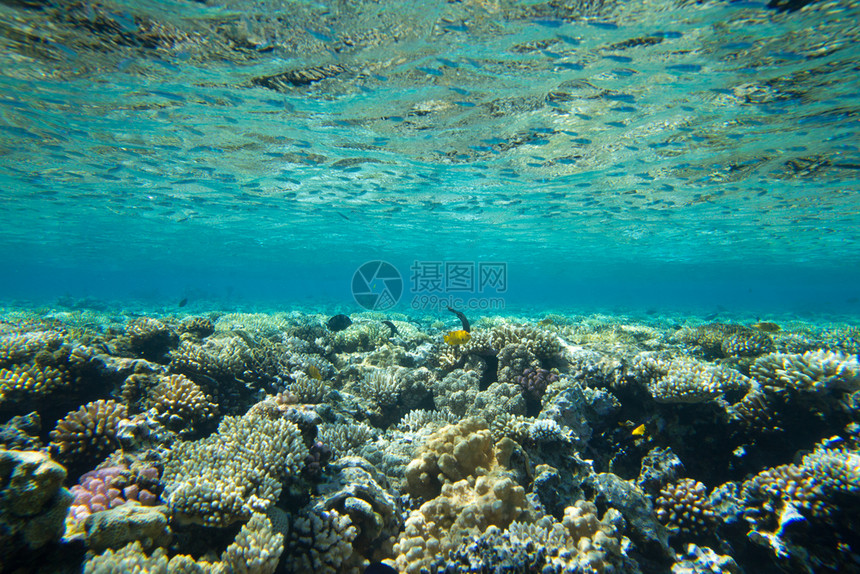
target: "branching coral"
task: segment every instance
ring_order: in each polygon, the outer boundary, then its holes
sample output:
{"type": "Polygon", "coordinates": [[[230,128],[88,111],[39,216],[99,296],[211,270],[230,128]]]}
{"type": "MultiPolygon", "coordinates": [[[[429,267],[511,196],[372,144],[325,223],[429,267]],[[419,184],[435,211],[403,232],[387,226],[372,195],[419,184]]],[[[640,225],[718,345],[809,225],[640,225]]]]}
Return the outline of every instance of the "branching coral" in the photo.
{"type": "Polygon", "coordinates": [[[252,512],[263,512],[279,498],[284,477],[297,475],[309,452],[302,439],[300,429],[293,423],[282,418],[273,420],[250,413],[243,417],[225,417],[219,426],[217,433],[199,441],[178,443],[169,453],[164,472],[165,497],[175,516],[183,520],[221,526],[250,517],[252,512]]]}
{"type": "Polygon", "coordinates": [[[148,404],[153,410],[155,414],[154,418],[170,429],[179,432],[180,436],[188,436],[214,420],[218,412],[218,405],[196,384],[182,375],[160,376],[158,385],[148,391],[148,404]]]}
{"type": "Polygon", "coordinates": [[[233,574],[273,574],[277,567],[281,555],[284,549],[284,538],[282,534],[274,531],[270,520],[264,514],[254,513],[248,521],[243,525],[234,542],[230,544],[222,555],[222,560],[233,574]]]}
{"type": "Polygon", "coordinates": [[[857,356],[823,350],[819,350],[798,354],[771,354],[758,358],[751,367],[751,374],[767,389],[780,393],[786,389],[812,392],[834,390],[852,392],[860,389],[860,363],[857,356]]]}
{"type": "Polygon", "coordinates": [[[655,511],[658,519],[673,532],[679,535],[700,535],[708,533],[716,525],[716,513],[708,497],[707,489],[702,483],[690,478],[685,478],[669,484],[662,488],[655,502],[655,511]]]}
{"type": "Polygon", "coordinates": [[[296,517],[285,540],[285,550],[290,559],[286,566],[286,571],[295,574],[303,574],[309,572],[316,572],[320,574],[359,574],[367,563],[353,552],[352,543],[358,533],[357,528],[353,526],[350,517],[335,510],[330,511],[314,512],[296,517]]]}
{"type": "Polygon", "coordinates": [[[126,407],[112,400],[98,400],[83,406],[76,411],[71,412],[58,422],[56,428],[50,433],[52,454],[61,461],[78,461],[81,457],[87,460],[94,460],[104,456],[119,446],[117,434],[119,422],[128,417],[126,407]]]}
{"type": "Polygon", "coordinates": [[[748,378],[738,372],[726,367],[713,365],[684,357],[677,357],[670,360],[661,359],[647,354],[638,355],[634,368],[646,378],[649,391],[657,402],[678,403],[694,403],[705,402],[716,398],[731,390],[747,389],[751,384],[748,378]]]}

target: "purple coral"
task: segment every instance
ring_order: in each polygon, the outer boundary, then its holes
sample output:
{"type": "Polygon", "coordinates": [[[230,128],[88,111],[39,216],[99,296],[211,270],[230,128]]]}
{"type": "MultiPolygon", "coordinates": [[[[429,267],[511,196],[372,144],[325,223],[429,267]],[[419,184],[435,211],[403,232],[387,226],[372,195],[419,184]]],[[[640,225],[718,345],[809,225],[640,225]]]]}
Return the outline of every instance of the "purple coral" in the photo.
{"type": "MultiPolygon", "coordinates": [[[[148,490],[140,488],[138,484],[130,481],[131,473],[126,465],[118,465],[90,471],[80,477],[79,484],[72,486],[70,490],[75,497],[70,510],[72,517],[76,520],[81,520],[93,513],[120,506],[130,501],[136,501],[143,505],[148,506],[156,504],[158,497],[148,490]]],[[[158,481],[158,470],[150,467],[141,470],[139,474],[146,479],[158,481]]]]}
{"type": "Polygon", "coordinates": [[[546,369],[528,367],[517,377],[517,381],[527,399],[532,399],[539,404],[549,384],[559,380],[558,375],[546,369]]]}
{"type": "Polygon", "coordinates": [[[322,471],[322,469],[330,460],[332,456],[332,451],[329,446],[317,440],[311,445],[309,454],[305,460],[304,474],[310,478],[317,478],[322,471]]]}

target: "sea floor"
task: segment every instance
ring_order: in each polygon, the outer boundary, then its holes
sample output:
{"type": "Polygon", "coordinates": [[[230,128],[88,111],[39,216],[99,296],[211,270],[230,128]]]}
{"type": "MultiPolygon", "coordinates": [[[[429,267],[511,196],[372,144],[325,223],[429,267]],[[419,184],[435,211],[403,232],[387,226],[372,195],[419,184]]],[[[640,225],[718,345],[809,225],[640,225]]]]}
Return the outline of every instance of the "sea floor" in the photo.
{"type": "Polygon", "coordinates": [[[67,301],[52,307],[1,307],[0,320],[0,571],[20,572],[248,572],[482,572],[675,572],[860,572],[860,423],[860,327],[842,320],[721,314],[705,317],[663,312],[587,314],[530,309],[519,315],[348,313],[330,305],[251,313],[206,310],[200,302],[158,310],[67,301]]]}

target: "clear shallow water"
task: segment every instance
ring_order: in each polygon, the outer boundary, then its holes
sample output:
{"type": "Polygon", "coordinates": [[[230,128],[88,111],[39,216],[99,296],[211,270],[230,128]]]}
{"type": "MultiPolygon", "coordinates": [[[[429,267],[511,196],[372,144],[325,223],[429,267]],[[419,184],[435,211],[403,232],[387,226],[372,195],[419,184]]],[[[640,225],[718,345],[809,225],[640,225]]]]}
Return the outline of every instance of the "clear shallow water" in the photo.
{"type": "Polygon", "coordinates": [[[0,7],[0,154],[0,254],[6,271],[0,278],[0,297],[49,300],[63,295],[174,301],[182,297],[240,302],[327,299],[351,304],[350,277],[365,260],[390,260],[405,277],[414,261],[504,262],[510,286],[503,296],[509,305],[616,305],[749,308],[763,310],[857,312],[860,275],[858,158],[858,4],[820,1],[803,7],[752,2],[658,2],[561,2],[363,3],[8,3],[0,7]]]}

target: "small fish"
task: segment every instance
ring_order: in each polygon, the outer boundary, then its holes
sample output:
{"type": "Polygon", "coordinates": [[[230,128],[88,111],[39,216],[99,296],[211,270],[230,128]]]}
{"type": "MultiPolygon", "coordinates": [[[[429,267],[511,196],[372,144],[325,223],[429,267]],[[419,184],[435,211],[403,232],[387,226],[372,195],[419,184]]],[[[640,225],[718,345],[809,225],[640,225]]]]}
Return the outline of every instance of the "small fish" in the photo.
{"type": "Polygon", "coordinates": [[[542,318],[538,323],[539,325],[543,326],[552,325],[554,322],[552,318],[542,318]]]}
{"type": "Polygon", "coordinates": [[[390,566],[384,563],[380,562],[376,562],[371,564],[365,569],[364,574],[397,574],[397,570],[390,566]]]}
{"type": "Polygon", "coordinates": [[[466,333],[470,333],[470,325],[468,320],[465,315],[461,312],[454,309],[449,306],[447,310],[453,313],[460,319],[463,329],[466,333]]]}
{"type": "Polygon", "coordinates": [[[188,302],[188,298],[186,296],[179,301],[178,306],[179,307],[181,308],[187,305],[188,302]]]}
{"type": "Polygon", "coordinates": [[[382,321],[382,323],[389,327],[391,331],[391,336],[398,335],[399,335],[399,333],[396,327],[393,322],[389,320],[382,321]]]}
{"type": "Polygon", "coordinates": [[[646,431],[646,428],[644,423],[638,426],[631,431],[631,435],[634,436],[644,436],[646,431]]]}
{"type": "Polygon", "coordinates": [[[314,365],[309,365],[307,368],[307,375],[313,379],[320,381],[322,380],[322,376],[319,368],[314,365]]]}
{"type": "Polygon", "coordinates": [[[752,328],[757,329],[761,331],[771,333],[780,331],[781,327],[777,324],[770,322],[758,322],[751,325],[752,328]]]}
{"type": "Polygon", "coordinates": [[[347,316],[343,314],[337,314],[329,319],[327,323],[328,328],[332,331],[335,332],[343,330],[350,326],[352,323],[351,319],[347,316]]]}
{"type": "Polygon", "coordinates": [[[464,344],[468,342],[472,338],[469,332],[465,330],[454,330],[456,331],[451,331],[444,336],[443,338],[446,343],[451,346],[456,346],[464,344]]]}

